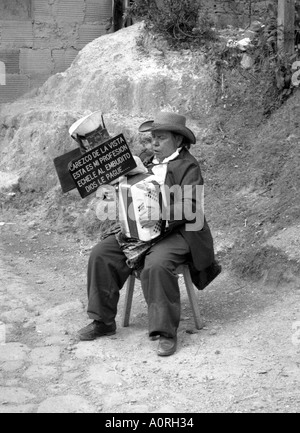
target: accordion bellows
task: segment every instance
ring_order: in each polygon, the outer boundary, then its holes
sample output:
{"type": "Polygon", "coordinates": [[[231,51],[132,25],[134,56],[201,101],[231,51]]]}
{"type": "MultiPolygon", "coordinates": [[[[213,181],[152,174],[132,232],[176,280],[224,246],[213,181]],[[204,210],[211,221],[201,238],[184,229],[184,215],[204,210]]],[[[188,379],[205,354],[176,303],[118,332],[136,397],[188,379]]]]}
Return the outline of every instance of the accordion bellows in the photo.
{"type": "Polygon", "coordinates": [[[150,206],[154,210],[153,215],[158,215],[161,213],[162,199],[159,185],[155,180],[155,176],[150,174],[139,174],[134,176],[131,176],[120,182],[119,187],[119,216],[122,233],[129,238],[134,238],[143,241],[150,241],[158,237],[163,232],[163,221],[159,220],[155,225],[149,228],[142,227],[139,221],[139,216],[141,212],[145,207],[150,206]]]}

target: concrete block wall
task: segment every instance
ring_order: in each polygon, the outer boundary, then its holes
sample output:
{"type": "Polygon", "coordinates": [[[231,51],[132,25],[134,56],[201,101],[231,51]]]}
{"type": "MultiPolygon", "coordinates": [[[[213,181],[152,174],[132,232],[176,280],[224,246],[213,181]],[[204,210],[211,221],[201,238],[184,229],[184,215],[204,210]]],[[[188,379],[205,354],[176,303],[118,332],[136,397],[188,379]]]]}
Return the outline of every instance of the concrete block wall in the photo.
{"type": "MultiPolygon", "coordinates": [[[[231,25],[237,27],[244,27],[250,24],[250,22],[260,18],[264,14],[266,10],[267,4],[266,0],[206,0],[202,3],[209,12],[218,27],[226,27],[227,25],[231,25]]],[[[274,3],[277,3],[277,0],[274,0],[274,3]]]]}
{"type": "Polygon", "coordinates": [[[108,20],[112,15],[112,0],[0,0],[0,60],[2,75],[0,82],[0,103],[11,102],[36,87],[41,85],[52,75],[67,69],[83,47],[96,38],[106,33],[105,28],[108,20]],[[5,86],[3,82],[3,66],[5,70],[5,86]]]}

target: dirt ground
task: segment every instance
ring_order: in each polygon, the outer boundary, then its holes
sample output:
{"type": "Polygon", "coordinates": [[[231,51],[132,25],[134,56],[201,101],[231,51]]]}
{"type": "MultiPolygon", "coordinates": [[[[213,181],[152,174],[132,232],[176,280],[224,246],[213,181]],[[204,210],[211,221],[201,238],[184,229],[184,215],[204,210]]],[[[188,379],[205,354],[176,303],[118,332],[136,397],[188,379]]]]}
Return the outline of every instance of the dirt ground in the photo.
{"type": "MultiPolygon", "coordinates": [[[[93,342],[78,342],[75,332],[89,322],[86,313],[86,268],[89,252],[93,243],[70,234],[62,235],[41,228],[34,222],[29,223],[21,218],[0,222],[0,298],[0,320],[5,323],[6,337],[0,347],[0,413],[10,412],[51,413],[59,412],[124,413],[235,413],[257,412],[280,413],[300,412],[299,374],[300,360],[300,284],[295,281],[278,289],[269,285],[242,282],[229,273],[225,268],[220,276],[202,292],[198,292],[200,309],[205,322],[203,330],[196,330],[186,292],[182,286],[182,315],[178,335],[178,350],[172,357],[161,358],[156,355],[157,342],[148,340],[146,306],[140,287],[136,286],[129,328],[120,326],[125,292],[121,292],[116,335],[99,339],[93,342]]],[[[221,243],[220,233],[217,241],[221,243]]]]}
{"type": "MultiPolygon", "coordinates": [[[[90,110],[98,109],[101,74],[93,73],[104,67],[120,73],[114,62],[120,61],[130,76],[138,65],[144,78],[148,74],[148,57],[136,52],[133,36],[136,30],[132,27],[127,33],[117,32],[103,44],[92,43],[65,76],[58,74],[44,86],[38,99],[29,99],[2,107],[0,175],[23,173],[16,188],[1,190],[0,199],[0,412],[29,413],[197,413],[300,412],[300,406],[300,285],[299,190],[300,90],[268,119],[263,116],[264,104],[274,103],[273,97],[264,98],[265,81],[253,80],[238,70],[224,73],[225,85],[205,120],[199,114],[204,107],[193,103],[196,94],[187,80],[188,102],[200,112],[189,114],[204,123],[193,122],[201,139],[192,152],[199,161],[205,181],[205,200],[206,215],[214,236],[217,255],[223,267],[222,274],[202,292],[198,292],[199,307],[206,326],[197,331],[181,276],[182,311],[178,337],[178,349],[172,357],[157,357],[157,342],[148,339],[146,305],[137,282],[129,327],[121,327],[125,291],[121,290],[116,335],[101,338],[93,342],[79,342],[75,333],[89,322],[86,312],[86,269],[90,250],[96,242],[101,230],[91,201],[82,199],[72,192],[62,195],[53,165],[53,158],[67,151],[67,127],[72,120],[70,109],[77,106],[76,101],[88,102],[90,110]],[[80,72],[86,63],[90,77],[90,94],[83,99],[84,86],[77,82],[87,77],[80,72]]],[[[181,64],[181,56],[171,54],[154,62],[153,78],[161,67],[181,64]]],[[[107,126],[113,126],[114,118],[130,132],[142,121],[131,113],[125,122],[114,112],[107,126]]],[[[194,62],[192,53],[184,53],[196,70],[203,64],[194,62]]],[[[170,100],[179,95],[175,84],[170,100]]],[[[114,98],[124,102],[122,92],[114,98]]],[[[130,142],[135,152],[135,134],[130,142]]],[[[111,80],[113,90],[121,87],[111,80]]]]}

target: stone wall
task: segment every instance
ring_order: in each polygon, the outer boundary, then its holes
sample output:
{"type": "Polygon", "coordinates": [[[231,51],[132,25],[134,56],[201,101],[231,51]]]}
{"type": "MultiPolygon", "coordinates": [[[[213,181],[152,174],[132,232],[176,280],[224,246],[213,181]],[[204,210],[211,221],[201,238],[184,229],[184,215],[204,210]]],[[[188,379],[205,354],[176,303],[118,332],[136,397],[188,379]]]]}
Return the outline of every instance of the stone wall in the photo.
{"type": "Polygon", "coordinates": [[[83,47],[96,38],[106,33],[107,20],[112,17],[112,0],[0,0],[0,103],[11,102],[29,91],[45,82],[49,76],[67,69],[83,47]],[[5,80],[3,73],[5,67],[5,80]]]}

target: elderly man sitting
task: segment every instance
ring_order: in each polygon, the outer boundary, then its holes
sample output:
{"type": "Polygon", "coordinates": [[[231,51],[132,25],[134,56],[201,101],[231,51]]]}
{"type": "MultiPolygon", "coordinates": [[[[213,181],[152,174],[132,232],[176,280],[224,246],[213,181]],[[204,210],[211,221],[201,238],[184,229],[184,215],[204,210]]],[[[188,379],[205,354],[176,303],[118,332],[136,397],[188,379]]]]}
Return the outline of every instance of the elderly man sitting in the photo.
{"type": "MultiPolygon", "coordinates": [[[[148,246],[143,255],[143,264],[140,274],[141,285],[148,308],[149,334],[150,339],[159,338],[157,355],[162,356],[172,355],[176,351],[177,343],[177,331],[180,319],[180,293],[176,268],[183,263],[189,263],[193,282],[199,289],[203,289],[220,271],[220,267],[215,261],[212,235],[203,213],[202,203],[203,181],[199,164],[189,151],[190,146],[196,142],[195,135],[186,125],[186,117],[172,112],[160,112],[154,119],[143,123],[139,128],[139,132],[150,132],[152,136],[153,151],[152,156],[147,158],[147,169],[158,176],[161,184],[171,191],[176,185],[175,193],[169,194],[167,206],[162,215],[165,225],[164,231],[161,236],[148,246]]],[[[79,339],[84,340],[92,340],[102,336],[113,335],[116,331],[115,319],[120,290],[133,270],[128,265],[128,261],[118,234],[112,233],[95,246],[91,252],[88,265],[88,315],[94,321],[79,331],[79,339]]],[[[144,227],[150,227],[157,223],[157,218],[151,218],[151,209],[145,208],[140,217],[140,224],[144,227]]]]}

